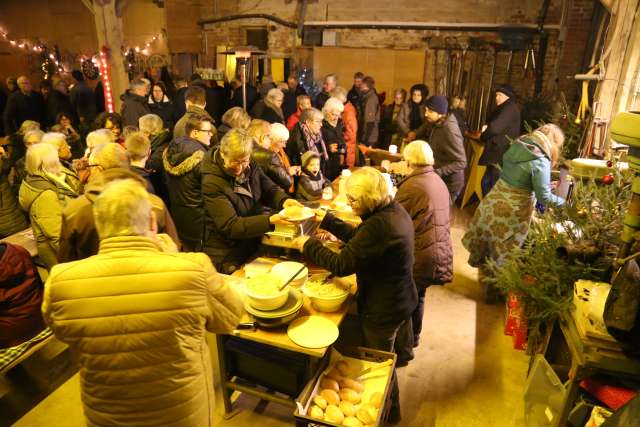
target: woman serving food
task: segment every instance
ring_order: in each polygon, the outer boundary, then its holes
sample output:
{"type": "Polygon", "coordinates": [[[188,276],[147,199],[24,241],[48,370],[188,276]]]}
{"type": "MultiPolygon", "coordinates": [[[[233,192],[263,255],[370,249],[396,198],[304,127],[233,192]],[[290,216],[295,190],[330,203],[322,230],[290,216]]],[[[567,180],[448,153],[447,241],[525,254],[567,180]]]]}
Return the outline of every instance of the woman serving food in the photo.
{"type": "MultiPolygon", "coordinates": [[[[360,315],[361,327],[366,347],[392,352],[396,338],[402,336],[411,341],[412,337],[410,317],[417,305],[417,291],[413,280],[414,236],[412,220],[402,206],[390,198],[387,183],[381,173],[370,167],[365,167],[354,172],[346,181],[346,193],[348,202],[354,213],[362,219],[361,226],[355,227],[339,219],[329,212],[324,215],[320,227],[330,232],[346,243],[339,254],[325,247],[319,240],[303,236],[296,240],[295,245],[312,262],[338,276],[356,275],[358,287],[358,311],[360,315]]],[[[399,394],[397,382],[394,375],[392,394],[392,406],[389,421],[400,420],[399,394]]]]}

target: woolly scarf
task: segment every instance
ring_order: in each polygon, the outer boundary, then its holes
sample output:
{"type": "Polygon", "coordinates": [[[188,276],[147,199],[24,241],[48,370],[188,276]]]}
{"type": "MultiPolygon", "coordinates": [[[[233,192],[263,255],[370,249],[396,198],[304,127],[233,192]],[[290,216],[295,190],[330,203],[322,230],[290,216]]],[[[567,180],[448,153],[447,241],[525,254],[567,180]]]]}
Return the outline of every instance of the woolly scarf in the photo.
{"type": "Polygon", "coordinates": [[[264,101],[265,106],[274,110],[281,120],[284,122],[284,115],[282,109],[274,104],[267,98],[265,98],[264,101]]]}
{"type": "Polygon", "coordinates": [[[328,160],[329,157],[326,148],[321,132],[314,135],[305,123],[301,123],[301,128],[303,132],[307,146],[307,151],[313,151],[318,153],[322,156],[324,160],[328,160]],[[320,148],[323,150],[320,152],[320,148]]]}

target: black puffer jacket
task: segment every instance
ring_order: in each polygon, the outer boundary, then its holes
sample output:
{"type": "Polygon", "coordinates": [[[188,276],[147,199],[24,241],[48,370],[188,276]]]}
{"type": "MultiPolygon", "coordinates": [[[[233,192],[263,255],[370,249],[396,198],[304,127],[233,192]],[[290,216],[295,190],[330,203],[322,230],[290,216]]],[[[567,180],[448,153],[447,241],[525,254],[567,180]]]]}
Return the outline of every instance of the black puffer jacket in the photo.
{"type": "Polygon", "coordinates": [[[308,240],[304,247],[304,254],[314,263],[339,276],[345,276],[355,273],[358,285],[358,311],[367,321],[383,327],[396,324],[409,318],[417,305],[417,292],[412,273],[414,261],[414,233],[413,224],[410,217],[401,205],[394,201],[389,204],[362,218],[362,224],[356,228],[328,213],[319,227],[330,232],[346,243],[338,255],[315,239],[308,240]]]}
{"type": "Polygon", "coordinates": [[[323,124],[321,130],[322,135],[329,154],[329,158],[327,162],[324,171],[326,178],[332,181],[340,175],[344,158],[346,154],[346,146],[343,135],[344,131],[343,123],[340,118],[334,128],[327,120],[323,120],[323,124]],[[338,152],[331,152],[330,147],[332,144],[337,144],[338,152]]]}
{"type": "Polygon", "coordinates": [[[205,230],[204,251],[211,259],[218,271],[229,274],[241,267],[258,249],[262,235],[271,229],[269,214],[264,214],[264,207],[280,210],[288,195],[262,172],[261,168],[253,160],[245,172],[245,185],[239,184],[234,176],[227,174],[222,167],[223,162],[217,149],[206,154],[201,168],[202,178],[202,189],[205,211],[205,230]]]}
{"type": "Polygon", "coordinates": [[[168,146],[171,141],[171,131],[165,130],[160,133],[150,136],[150,148],[151,152],[146,164],[146,168],[152,171],[150,178],[157,195],[162,198],[166,206],[170,208],[170,200],[167,183],[167,178],[165,174],[163,162],[163,155],[164,151],[168,146]]]}
{"type": "Polygon", "coordinates": [[[171,211],[179,237],[185,251],[202,251],[202,240],[204,225],[204,218],[202,194],[200,183],[201,179],[200,168],[202,160],[205,156],[207,148],[195,139],[184,136],[171,142],[164,152],[163,157],[163,163],[166,174],[171,204],[171,211]]]}
{"type": "Polygon", "coordinates": [[[262,147],[256,144],[255,143],[251,157],[260,167],[268,177],[285,191],[288,191],[291,187],[293,183],[293,179],[292,177],[285,168],[277,154],[271,150],[262,147]]]}

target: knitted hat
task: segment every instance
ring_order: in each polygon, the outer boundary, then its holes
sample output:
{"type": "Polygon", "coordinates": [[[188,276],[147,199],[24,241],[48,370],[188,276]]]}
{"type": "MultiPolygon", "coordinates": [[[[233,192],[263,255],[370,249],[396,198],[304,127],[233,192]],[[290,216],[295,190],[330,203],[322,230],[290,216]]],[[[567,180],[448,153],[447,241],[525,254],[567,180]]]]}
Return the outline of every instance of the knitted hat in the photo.
{"type": "Polygon", "coordinates": [[[434,111],[442,115],[446,115],[448,111],[448,99],[444,96],[436,95],[429,98],[426,103],[426,107],[430,110],[434,111]]]}
{"type": "Polygon", "coordinates": [[[498,92],[502,93],[508,97],[511,98],[515,99],[516,96],[514,91],[512,87],[508,85],[504,84],[496,84],[495,89],[496,94],[498,92]]]}
{"type": "Polygon", "coordinates": [[[307,151],[302,155],[301,160],[301,167],[306,168],[310,160],[314,158],[320,159],[320,155],[316,152],[312,151],[307,151]]]}

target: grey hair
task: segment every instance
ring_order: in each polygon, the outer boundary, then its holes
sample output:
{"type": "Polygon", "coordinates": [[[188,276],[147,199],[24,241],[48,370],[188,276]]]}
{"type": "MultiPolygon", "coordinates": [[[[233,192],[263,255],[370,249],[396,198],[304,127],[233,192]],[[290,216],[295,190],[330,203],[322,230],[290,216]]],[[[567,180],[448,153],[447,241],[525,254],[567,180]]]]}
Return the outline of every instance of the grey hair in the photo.
{"type": "Polygon", "coordinates": [[[163,121],[161,117],[155,114],[148,114],[141,116],[138,120],[139,130],[147,133],[151,135],[155,135],[158,134],[164,130],[164,125],[163,121]]]}
{"type": "Polygon", "coordinates": [[[426,141],[420,140],[415,140],[410,143],[404,148],[403,157],[410,166],[422,167],[427,166],[432,166],[434,163],[434,159],[433,152],[430,146],[426,141]]]}
{"type": "Polygon", "coordinates": [[[101,144],[110,143],[114,142],[114,137],[112,132],[108,129],[100,129],[93,131],[88,134],[86,140],[87,148],[92,149],[101,144]]]}
{"type": "Polygon", "coordinates": [[[142,79],[135,79],[130,83],[129,90],[134,91],[142,88],[146,88],[147,85],[150,84],[150,80],[149,83],[146,82],[142,79]]]}
{"type": "Polygon", "coordinates": [[[273,88],[268,91],[266,96],[266,100],[271,100],[282,99],[284,98],[284,94],[281,89],[273,88]]]}
{"type": "Polygon", "coordinates": [[[338,98],[332,97],[325,102],[325,103],[322,109],[322,113],[326,115],[328,113],[337,113],[341,114],[344,110],[344,105],[338,98]]]}
{"type": "Polygon", "coordinates": [[[66,137],[63,133],[57,132],[47,132],[42,136],[41,143],[45,143],[49,144],[54,145],[59,149],[66,141],[66,137]]]}
{"type": "Polygon", "coordinates": [[[35,130],[30,130],[25,133],[23,138],[23,142],[27,147],[27,141],[29,141],[32,137],[36,137],[37,141],[33,143],[29,144],[32,145],[41,142],[43,137],[45,133],[42,130],[38,129],[33,129],[35,130]]]}
{"type": "Polygon", "coordinates": [[[365,212],[370,213],[380,208],[389,204],[391,200],[389,193],[388,185],[383,175],[377,170],[371,167],[363,167],[353,172],[346,181],[346,192],[348,196],[359,203],[365,212]]]}
{"type": "Polygon", "coordinates": [[[272,140],[288,141],[289,137],[289,132],[287,128],[283,124],[279,123],[273,123],[270,125],[270,129],[269,133],[272,140]]]}
{"type": "Polygon", "coordinates": [[[327,81],[331,80],[337,83],[337,79],[338,81],[336,74],[332,73],[330,73],[325,76],[324,80],[327,81]]]}
{"type": "Polygon", "coordinates": [[[149,227],[152,214],[152,206],[149,195],[141,183],[132,179],[119,179],[107,184],[96,199],[93,205],[93,210],[97,232],[101,240],[111,237],[122,236],[147,236],[151,233],[149,227]]]}
{"type": "Polygon", "coordinates": [[[220,143],[220,152],[223,158],[229,160],[237,159],[251,155],[253,148],[253,139],[246,130],[238,129],[232,129],[225,134],[220,143]]]}
{"type": "Polygon", "coordinates": [[[309,121],[322,121],[324,118],[324,114],[323,116],[322,112],[317,109],[312,107],[313,108],[306,109],[302,112],[300,118],[300,122],[305,123],[309,121]]]}
{"type": "Polygon", "coordinates": [[[237,128],[246,129],[250,126],[251,118],[247,112],[243,108],[239,107],[233,107],[225,112],[222,117],[222,122],[231,128],[237,128]]]}
{"type": "Polygon", "coordinates": [[[44,143],[38,143],[28,147],[25,160],[25,169],[28,174],[51,173],[55,175],[59,174],[62,170],[62,166],[59,160],[58,152],[58,148],[53,145],[44,143]]]}
{"type": "Polygon", "coordinates": [[[340,86],[337,86],[329,92],[330,96],[339,99],[343,104],[347,102],[347,96],[348,92],[345,88],[340,86]]]}
{"type": "Polygon", "coordinates": [[[112,143],[101,144],[95,147],[89,158],[89,164],[96,165],[102,167],[103,169],[120,168],[128,169],[130,165],[129,162],[129,158],[125,149],[120,144],[110,142],[112,143]]]}

